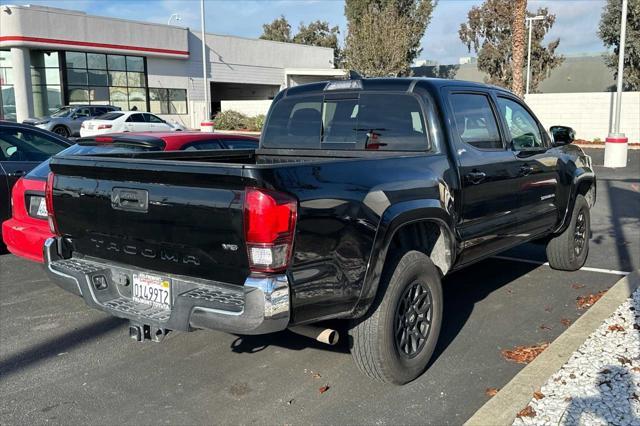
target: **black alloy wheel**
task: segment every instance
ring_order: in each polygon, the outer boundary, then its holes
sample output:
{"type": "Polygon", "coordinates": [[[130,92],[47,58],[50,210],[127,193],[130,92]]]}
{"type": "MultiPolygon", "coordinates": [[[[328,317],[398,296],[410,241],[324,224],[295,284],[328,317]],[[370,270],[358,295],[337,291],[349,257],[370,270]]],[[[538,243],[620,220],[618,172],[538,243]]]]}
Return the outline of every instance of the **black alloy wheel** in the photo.
{"type": "Polygon", "coordinates": [[[413,358],[421,352],[428,337],[431,327],[433,313],[432,304],[432,296],[428,287],[420,282],[415,282],[407,287],[399,300],[395,317],[395,337],[396,347],[400,355],[407,358],[413,358]]]}

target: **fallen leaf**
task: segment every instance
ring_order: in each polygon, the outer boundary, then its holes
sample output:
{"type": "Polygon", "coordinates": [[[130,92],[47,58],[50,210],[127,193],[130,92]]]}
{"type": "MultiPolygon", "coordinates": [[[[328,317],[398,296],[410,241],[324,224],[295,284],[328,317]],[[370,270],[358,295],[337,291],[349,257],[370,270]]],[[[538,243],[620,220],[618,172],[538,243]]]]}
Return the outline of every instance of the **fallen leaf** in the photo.
{"type": "Polygon", "coordinates": [[[545,324],[542,324],[538,327],[542,330],[551,330],[552,328],[552,327],[545,324]]]}
{"type": "Polygon", "coordinates": [[[319,393],[322,394],[326,392],[330,389],[330,386],[328,384],[319,388],[319,393]]]}
{"type": "Polygon", "coordinates": [[[499,389],[491,387],[485,390],[485,394],[490,397],[492,397],[496,395],[498,393],[499,389]]]}
{"type": "Polygon", "coordinates": [[[533,397],[537,400],[540,400],[544,398],[545,396],[542,392],[538,391],[536,391],[533,393],[533,397]]]}
{"type": "Polygon", "coordinates": [[[594,305],[606,292],[606,290],[599,292],[595,294],[591,294],[584,296],[580,296],[576,299],[577,301],[577,309],[586,309],[594,305]]]}
{"type": "Polygon", "coordinates": [[[572,288],[575,289],[581,289],[585,287],[585,285],[579,284],[572,284],[572,288]]]}
{"type": "Polygon", "coordinates": [[[610,325],[608,328],[609,331],[625,331],[624,327],[618,324],[613,324],[615,325],[610,325]]]}
{"type": "Polygon", "coordinates": [[[569,402],[572,401],[572,397],[565,397],[564,400],[565,402],[569,402]]]}
{"type": "Polygon", "coordinates": [[[530,346],[519,346],[511,350],[503,349],[501,352],[502,356],[507,360],[523,364],[527,364],[532,361],[549,346],[549,343],[542,343],[542,344],[530,346]]]}
{"type": "Polygon", "coordinates": [[[316,379],[321,378],[321,377],[320,373],[315,373],[311,376],[316,379]]]}
{"type": "Polygon", "coordinates": [[[568,327],[569,326],[571,325],[572,321],[570,319],[562,318],[560,321],[563,325],[568,327]]]}
{"type": "Polygon", "coordinates": [[[535,410],[529,405],[523,409],[519,412],[518,411],[517,417],[535,417],[537,414],[535,410]]]}
{"type": "Polygon", "coordinates": [[[632,371],[640,373],[640,367],[634,367],[630,369],[632,370],[632,371]]]}
{"type": "Polygon", "coordinates": [[[619,362],[623,365],[629,364],[630,366],[632,363],[632,361],[630,359],[623,356],[618,356],[620,357],[617,357],[618,362],[619,362]]]}
{"type": "Polygon", "coordinates": [[[572,373],[568,376],[572,379],[575,379],[576,377],[576,375],[572,373]]]}
{"type": "Polygon", "coordinates": [[[606,368],[602,370],[601,369],[600,374],[609,374],[611,371],[608,369],[606,368]]]}

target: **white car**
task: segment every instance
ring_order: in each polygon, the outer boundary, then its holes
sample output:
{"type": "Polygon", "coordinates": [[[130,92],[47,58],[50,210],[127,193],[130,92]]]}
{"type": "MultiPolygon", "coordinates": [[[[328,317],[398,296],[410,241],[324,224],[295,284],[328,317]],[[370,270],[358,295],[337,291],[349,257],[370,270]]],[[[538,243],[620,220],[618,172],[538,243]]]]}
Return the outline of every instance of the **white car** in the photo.
{"type": "Polygon", "coordinates": [[[183,130],[180,126],[173,124],[167,122],[161,118],[151,113],[135,111],[113,111],[89,120],[84,121],[80,129],[80,137],[92,136],[109,133],[130,132],[169,131],[178,131],[183,130]]]}

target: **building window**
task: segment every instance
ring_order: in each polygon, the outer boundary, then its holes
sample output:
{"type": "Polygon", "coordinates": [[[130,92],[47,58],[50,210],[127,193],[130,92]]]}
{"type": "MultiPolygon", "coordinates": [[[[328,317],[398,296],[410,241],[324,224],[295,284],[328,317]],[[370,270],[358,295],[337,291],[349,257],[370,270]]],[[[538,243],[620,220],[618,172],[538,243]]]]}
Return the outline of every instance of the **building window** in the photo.
{"type": "Polygon", "coordinates": [[[66,67],[67,98],[70,104],[87,104],[98,105],[109,104],[120,107],[124,110],[129,110],[135,106],[139,110],[143,111],[147,110],[146,76],[144,58],[140,57],[94,53],[74,52],[66,51],[65,55],[66,67]]]}
{"type": "Polygon", "coordinates": [[[188,114],[187,103],[187,93],[186,89],[176,89],[154,88],[149,88],[150,112],[161,114],[188,114]]]}
{"type": "Polygon", "coordinates": [[[13,84],[13,71],[10,51],[6,50],[0,50],[0,119],[14,121],[16,120],[15,95],[13,84]]]}
{"type": "Polygon", "coordinates": [[[60,69],[59,64],[59,55],[57,51],[47,51],[33,50],[30,53],[31,69],[31,77],[34,108],[34,114],[37,118],[49,115],[57,110],[62,106],[60,69]]]}

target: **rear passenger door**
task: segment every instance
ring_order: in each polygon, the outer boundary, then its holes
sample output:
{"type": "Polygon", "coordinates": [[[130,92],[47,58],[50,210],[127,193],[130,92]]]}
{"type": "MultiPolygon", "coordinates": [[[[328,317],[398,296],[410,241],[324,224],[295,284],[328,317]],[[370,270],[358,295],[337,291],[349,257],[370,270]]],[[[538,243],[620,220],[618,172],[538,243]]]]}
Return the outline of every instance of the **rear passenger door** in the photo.
{"type": "Polygon", "coordinates": [[[464,250],[462,262],[472,261],[493,252],[499,251],[517,242],[517,225],[515,217],[519,204],[518,192],[513,186],[517,176],[519,164],[513,151],[507,148],[491,92],[467,90],[450,90],[445,87],[445,93],[450,109],[450,125],[455,157],[459,167],[461,182],[461,201],[462,209],[459,221],[460,236],[464,250]]]}
{"type": "Polygon", "coordinates": [[[516,185],[520,200],[520,205],[517,219],[520,224],[521,233],[525,233],[534,236],[545,232],[554,227],[558,219],[555,200],[557,185],[557,156],[551,150],[551,141],[542,126],[524,104],[518,98],[505,94],[497,94],[497,104],[503,123],[509,146],[513,151],[518,163],[518,173],[516,185]]]}

